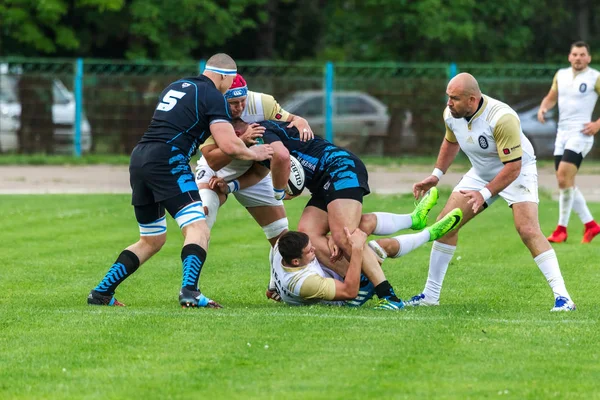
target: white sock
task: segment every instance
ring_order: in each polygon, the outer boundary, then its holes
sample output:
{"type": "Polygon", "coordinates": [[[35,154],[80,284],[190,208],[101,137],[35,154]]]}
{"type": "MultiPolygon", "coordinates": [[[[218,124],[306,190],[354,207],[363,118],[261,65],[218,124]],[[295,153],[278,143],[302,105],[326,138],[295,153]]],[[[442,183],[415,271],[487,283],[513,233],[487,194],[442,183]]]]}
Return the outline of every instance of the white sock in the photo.
{"type": "Polygon", "coordinates": [[[430,240],[430,234],[428,230],[424,230],[418,233],[401,235],[393,237],[399,244],[399,251],[391,258],[397,258],[409,253],[410,252],[426,243],[430,240]]]}
{"type": "Polygon", "coordinates": [[[412,220],[410,214],[396,214],[384,212],[375,212],[371,214],[375,215],[377,219],[377,223],[375,229],[372,233],[375,235],[386,235],[391,234],[403,229],[409,229],[412,225],[412,220]]]}
{"type": "Polygon", "coordinates": [[[558,224],[567,228],[569,220],[574,201],[574,189],[575,188],[571,187],[566,189],[560,189],[559,202],[559,217],[558,224]]]}
{"type": "Polygon", "coordinates": [[[444,278],[450,262],[456,249],[456,246],[449,245],[434,241],[431,251],[428,278],[423,293],[426,297],[428,301],[439,301],[440,294],[444,278]]]}
{"type": "Polygon", "coordinates": [[[587,205],[584,197],[580,190],[574,186],[573,197],[574,198],[572,207],[573,209],[579,217],[583,224],[586,224],[594,220],[594,219],[587,205]]]}
{"type": "Polygon", "coordinates": [[[554,294],[555,298],[562,296],[571,299],[565,285],[563,277],[562,277],[558,261],[554,249],[551,249],[535,257],[534,260],[546,278],[554,294]]]}

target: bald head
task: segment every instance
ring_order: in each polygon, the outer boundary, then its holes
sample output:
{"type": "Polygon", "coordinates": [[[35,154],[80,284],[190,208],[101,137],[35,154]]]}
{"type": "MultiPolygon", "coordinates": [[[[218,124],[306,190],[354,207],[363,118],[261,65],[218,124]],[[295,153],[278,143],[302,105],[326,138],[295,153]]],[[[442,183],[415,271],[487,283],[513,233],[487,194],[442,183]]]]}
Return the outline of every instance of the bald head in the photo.
{"type": "Polygon", "coordinates": [[[212,80],[218,90],[224,94],[232,84],[236,74],[237,66],[234,60],[228,55],[224,53],[217,53],[209,58],[206,63],[206,67],[203,74],[211,80],[212,80]]]}
{"type": "Polygon", "coordinates": [[[209,58],[205,64],[218,68],[227,69],[237,69],[237,66],[233,58],[228,55],[224,53],[217,53],[209,58]]]}
{"type": "Polygon", "coordinates": [[[461,118],[473,115],[477,110],[482,96],[477,80],[471,75],[467,73],[460,73],[450,80],[447,87],[446,93],[448,97],[447,105],[451,113],[454,118],[461,118]]]}
{"type": "Polygon", "coordinates": [[[481,97],[481,92],[477,81],[471,74],[467,73],[460,73],[451,79],[448,85],[448,88],[452,87],[461,93],[468,96],[475,96],[481,97]]]}

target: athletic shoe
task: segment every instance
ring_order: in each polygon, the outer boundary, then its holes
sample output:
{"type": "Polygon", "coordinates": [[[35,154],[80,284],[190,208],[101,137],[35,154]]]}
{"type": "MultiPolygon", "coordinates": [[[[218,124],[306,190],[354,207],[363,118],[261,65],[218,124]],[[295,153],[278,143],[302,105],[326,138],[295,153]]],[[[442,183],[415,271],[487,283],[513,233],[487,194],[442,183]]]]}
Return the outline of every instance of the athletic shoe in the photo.
{"type": "Polygon", "coordinates": [[[560,296],[556,298],[554,307],[549,311],[554,312],[565,312],[572,311],[576,310],[576,305],[569,299],[565,297],[561,296],[560,296]]]}
{"type": "Polygon", "coordinates": [[[411,216],[412,224],[411,229],[415,230],[419,230],[425,228],[427,224],[428,215],[431,210],[437,203],[439,196],[438,191],[436,187],[432,187],[423,197],[416,206],[414,210],[410,215],[411,216]]]}
{"type": "Polygon", "coordinates": [[[124,307],[125,305],[117,300],[114,296],[110,295],[104,295],[99,292],[92,290],[88,296],[87,301],[88,305],[111,306],[119,306],[124,307]]]}
{"type": "Polygon", "coordinates": [[[214,308],[222,308],[222,306],[214,301],[208,298],[202,294],[198,291],[193,291],[182,287],[179,296],[179,301],[180,305],[184,308],[193,308],[197,307],[214,308]]]}
{"type": "Polygon", "coordinates": [[[282,302],[280,294],[278,293],[276,289],[270,289],[270,288],[266,290],[266,297],[271,300],[278,302],[282,302]]]}
{"type": "Polygon", "coordinates": [[[375,287],[371,281],[363,274],[361,274],[360,286],[358,294],[355,298],[346,302],[346,306],[353,307],[359,307],[366,303],[366,302],[372,298],[375,292],[375,287]]]}
{"type": "Polygon", "coordinates": [[[439,301],[437,301],[433,302],[426,299],[424,294],[422,292],[421,294],[413,296],[410,300],[406,301],[405,304],[407,306],[417,307],[418,306],[437,306],[439,305],[439,301]]]}
{"type": "Polygon", "coordinates": [[[581,243],[590,243],[594,237],[600,234],[600,225],[597,224],[593,227],[585,230],[583,238],[581,243]]]}
{"type": "Polygon", "coordinates": [[[463,214],[460,208],[456,208],[452,210],[436,223],[425,229],[430,232],[430,237],[429,241],[434,241],[445,235],[445,234],[458,227],[462,219],[463,214]]]}
{"type": "Polygon", "coordinates": [[[373,240],[369,242],[368,241],[368,246],[372,249],[376,256],[376,257],[380,264],[382,264],[387,257],[388,257],[386,252],[385,251],[376,241],[377,240],[373,240]]]}
{"type": "Polygon", "coordinates": [[[389,297],[385,297],[380,299],[374,309],[386,310],[390,310],[394,311],[401,310],[404,308],[405,304],[403,303],[401,299],[399,302],[393,300],[389,297]]]}
{"type": "Polygon", "coordinates": [[[561,226],[559,225],[552,234],[548,237],[547,238],[548,241],[554,243],[559,243],[566,242],[567,238],[567,232],[566,227],[561,226]]]}

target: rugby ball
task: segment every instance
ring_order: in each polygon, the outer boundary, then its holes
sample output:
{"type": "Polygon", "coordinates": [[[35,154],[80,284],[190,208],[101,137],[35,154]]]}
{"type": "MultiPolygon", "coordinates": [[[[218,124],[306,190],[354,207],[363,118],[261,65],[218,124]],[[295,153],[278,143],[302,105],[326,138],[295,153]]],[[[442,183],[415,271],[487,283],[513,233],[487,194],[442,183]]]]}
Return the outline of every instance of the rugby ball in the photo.
{"type": "Polygon", "coordinates": [[[285,189],[286,193],[291,196],[296,196],[302,193],[305,185],[305,173],[303,168],[299,160],[290,154],[290,173],[289,177],[288,182],[285,189]]]}

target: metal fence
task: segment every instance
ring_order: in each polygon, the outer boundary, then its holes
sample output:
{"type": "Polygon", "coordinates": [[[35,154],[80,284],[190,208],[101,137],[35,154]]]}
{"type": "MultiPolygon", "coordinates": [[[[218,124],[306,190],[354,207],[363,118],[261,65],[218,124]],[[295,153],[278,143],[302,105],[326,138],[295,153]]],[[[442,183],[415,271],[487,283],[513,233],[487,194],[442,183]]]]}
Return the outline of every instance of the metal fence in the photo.
{"type": "MultiPolygon", "coordinates": [[[[291,111],[307,118],[315,132],[359,153],[396,156],[404,154],[436,154],[444,131],[441,117],[445,104],[445,90],[448,79],[458,72],[465,71],[472,73],[479,81],[483,92],[509,103],[527,119],[547,92],[555,72],[561,65],[506,64],[500,65],[481,64],[351,63],[305,63],[240,61],[237,68],[244,76],[251,90],[270,94],[291,111]]],[[[203,68],[204,62],[129,62],[101,60],[0,58],[0,152],[93,153],[129,153],[147,128],[162,89],[171,82],[185,76],[197,75],[203,68]]],[[[547,131],[545,136],[530,137],[540,156],[547,156],[553,142],[553,124],[537,128],[547,131]]],[[[593,153],[600,155],[597,145],[593,153]]]]}

